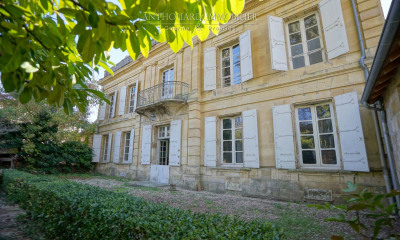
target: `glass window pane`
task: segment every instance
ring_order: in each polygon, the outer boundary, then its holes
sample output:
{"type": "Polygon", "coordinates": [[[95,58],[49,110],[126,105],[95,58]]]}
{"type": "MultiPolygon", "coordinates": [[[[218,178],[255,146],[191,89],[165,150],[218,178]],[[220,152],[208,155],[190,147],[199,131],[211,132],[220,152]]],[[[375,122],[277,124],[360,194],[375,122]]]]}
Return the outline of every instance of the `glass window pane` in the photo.
{"type": "Polygon", "coordinates": [[[300,56],[302,57],[296,57],[292,59],[293,67],[295,69],[300,68],[305,66],[305,61],[304,56],[300,56]]]}
{"type": "Polygon", "coordinates": [[[242,140],[237,140],[236,143],[235,149],[236,148],[235,150],[238,151],[243,151],[242,142],[242,140]]]}
{"type": "Polygon", "coordinates": [[[291,52],[292,56],[295,56],[303,53],[303,45],[301,44],[297,44],[299,45],[291,46],[291,52]]]}
{"type": "Polygon", "coordinates": [[[316,164],[316,156],[315,151],[312,151],[308,150],[306,151],[302,151],[302,154],[303,164],[316,164]]]}
{"type": "Polygon", "coordinates": [[[324,120],[320,120],[318,121],[319,129],[319,133],[329,133],[333,132],[332,122],[331,119],[326,119],[324,120]]]}
{"type": "Polygon", "coordinates": [[[300,25],[299,21],[291,23],[288,25],[289,31],[289,33],[293,33],[301,31],[300,30],[300,25]]]}
{"type": "Polygon", "coordinates": [[[312,136],[301,136],[301,145],[302,149],[314,149],[315,147],[314,141],[314,137],[312,136]]]}
{"type": "Polygon", "coordinates": [[[222,58],[225,58],[230,56],[229,52],[229,48],[227,49],[222,50],[222,58]]]}
{"type": "Polygon", "coordinates": [[[232,128],[232,120],[230,119],[223,119],[223,129],[228,129],[232,128]]]}
{"type": "Polygon", "coordinates": [[[323,61],[322,55],[322,51],[319,51],[309,54],[310,65],[318,63],[323,61]]]}
{"type": "Polygon", "coordinates": [[[317,114],[318,119],[329,118],[331,117],[330,109],[330,105],[328,104],[324,104],[326,105],[322,105],[316,106],[317,114]]]}
{"type": "Polygon", "coordinates": [[[313,27],[312,27],[306,30],[306,39],[309,40],[313,39],[319,36],[318,27],[319,26],[315,26],[313,27]]]}
{"type": "Polygon", "coordinates": [[[232,163],[232,153],[230,152],[224,152],[223,155],[223,163],[232,163]]]}
{"type": "Polygon", "coordinates": [[[236,129],[235,132],[235,139],[242,139],[242,129],[236,129]]]}
{"type": "Polygon", "coordinates": [[[227,77],[223,79],[223,84],[226,88],[226,86],[230,86],[231,85],[230,78],[231,77],[227,77]]]}
{"type": "Polygon", "coordinates": [[[231,140],[232,138],[232,131],[230,130],[224,130],[223,133],[223,140],[231,140]]]}
{"type": "Polygon", "coordinates": [[[232,142],[230,141],[224,141],[223,144],[223,151],[232,151],[232,142]]]}
{"type": "Polygon", "coordinates": [[[307,121],[305,122],[301,122],[299,123],[300,127],[300,133],[303,134],[313,134],[313,128],[312,123],[311,121],[307,121]]]}
{"type": "Polygon", "coordinates": [[[228,58],[226,58],[222,60],[222,66],[224,67],[226,67],[230,66],[230,59],[228,58]]]}
{"type": "Polygon", "coordinates": [[[239,128],[242,127],[242,117],[236,117],[235,120],[235,128],[239,128]]]}
{"type": "Polygon", "coordinates": [[[298,116],[299,120],[312,120],[311,111],[312,110],[308,107],[304,108],[299,108],[298,111],[298,116]]]}
{"type": "Polygon", "coordinates": [[[302,43],[301,33],[293,33],[295,34],[291,34],[289,35],[290,45],[294,45],[297,44],[302,43]]]}
{"type": "Polygon", "coordinates": [[[239,54],[240,50],[239,52],[240,48],[238,43],[237,45],[233,46],[232,49],[233,55],[234,55],[237,54],[235,55],[239,54]]]}
{"type": "Polygon", "coordinates": [[[311,51],[321,48],[320,39],[321,38],[317,38],[313,39],[307,42],[308,51],[311,51]]]}
{"type": "Polygon", "coordinates": [[[321,153],[322,159],[322,163],[325,164],[337,164],[336,154],[335,150],[322,150],[321,153]]]}
{"type": "Polygon", "coordinates": [[[241,69],[240,66],[240,62],[233,65],[233,71],[234,75],[239,74],[240,74],[241,69]]]}
{"type": "Polygon", "coordinates": [[[242,76],[238,75],[234,77],[233,82],[234,85],[237,84],[241,83],[241,77],[242,76]]]}
{"type": "Polygon", "coordinates": [[[227,68],[223,68],[223,76],[230,76],[230,69],[228,66],[227,68]]]}
{"type": "Polygon", "coordinates": [[[316,15],[314,14],[310,16],[305,18],[304,21],[305,27],[308,28],[317,24],[317,22],[316,15]]]}
{"type": "Polygon", "coordinates": [[[320,135],[320,144],[321,148],[334,148],[335,146],[334,142],[334,138],[333,134],[329,134],[327,135],[320,135]]]}
{"type": "Polygon", "coordinates": [[[236,155],[236,163],[243,163],[243,152],[237,152],[236,155]]]}

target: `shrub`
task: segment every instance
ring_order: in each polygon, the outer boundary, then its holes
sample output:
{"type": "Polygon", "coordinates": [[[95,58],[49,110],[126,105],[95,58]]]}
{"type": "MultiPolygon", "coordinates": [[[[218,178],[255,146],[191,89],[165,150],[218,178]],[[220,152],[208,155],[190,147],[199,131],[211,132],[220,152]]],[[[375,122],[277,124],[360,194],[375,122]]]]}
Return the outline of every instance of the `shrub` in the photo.
{"type": "Polygon", "coordinates": [[[124,193],[117,193],[97,187],[75,183],[65,180],[57,179],[53,177],[41,177],[13,170],[6,170],[4,174],[3,186],[12,199],[20,203],[20,206],[26,209],[28,215],[36,222],[41,225],[46,236],[51,239],[278,239],[282,238],[282,232],[270,224],[257,220],[247,222],[233,217],[214,214],[191,213],[190,211],[172,208],[162,204],[151,203],[124,193]]]}

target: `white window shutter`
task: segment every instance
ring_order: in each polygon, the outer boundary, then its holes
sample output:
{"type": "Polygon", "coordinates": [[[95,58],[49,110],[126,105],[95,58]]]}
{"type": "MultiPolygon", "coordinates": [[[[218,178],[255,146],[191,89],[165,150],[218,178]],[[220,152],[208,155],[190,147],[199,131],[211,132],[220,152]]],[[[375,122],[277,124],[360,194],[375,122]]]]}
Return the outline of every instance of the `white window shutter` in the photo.
{"type": "Polygon", "coordinates": [[[334,97],[339,131],[340,141],[344,170],[356,171],[369,172],[369,169],[366,151],[360,115],[359,104],[356,91],[334,97]]]}
{"type": "Polygon", "coordinates": [[[123,86],[120,90],[119,102],[119,106],[118,115],[123,115],[125,112],[126,93],[126,86],[123,86]]]}
{"type": "Polygon", "coordinates": [[[253,78],[252,61],[251,43],[251,39],[250,30],[249,30],[244,33],[240,35],[239,39],[240,47],[240,54],[241,74],[241,81],[244,82],[249,80],[253,78]]]}
{"type": "Polygon", "coordinates": [[[117,95],[118,91],[116,90],[115,89],[114,95],[114,99],[112,107],[113,112],[112,110],[111,114],[111,118],[113,118],[115,115],[116,110],[115,108],[117,99],[117,95]]]}
{"type": "Polygon", "coordinates": [[[285,39],[283,19],[278,17],[272,16],[268,16],[268,23],[269,35],[270,49],[271,61],[272,69],[274,70],[287,71],[288,69],[287,56],[285,39]]]}
{"type": "Polygon", "coordinates": [[[212,167],[216,167],[216,150],[217,140],[216,136],[217,134],[216,129],[216,125],[217,121],[215,116],[211,117],[206,117],[205,120],[205,133],[204,154],[204,166],[212,167]]]}
{"type": "Polygon", "coordinates": [[[256,108],[255,109],[242,112],[243,122],[243,141],[244,163],[244,167],[253,168],[260,168],[259,159],[259,154],[258,135],[257,112],[256,108]]]}
{"type": "Polygon", "coordinates": [[[99,120],[104,120],[105,118],[106,106],[106,102],[102,102],[102,104],[100,106],[99,116],[99,120]]]}
{"type": "Polygon", "coordinates": [[[133,128],[130,133],[129,149],[128,156],[128,162],[132,162],[133,151],[134,141],[134,136],[135,132],[133,128]]]}
{"type": "Polygon", "coordinates": [[[115,136],[114,143],[114,148],[113,161],[114,163],[118,163],[119,161],[120,150],[121,136],[121,132],[119,131],[118,133],[117,131],[115,136]]]}
{"type": "Polygon", "coordinates": [[[326,48],[328,59],[332,59],[345,53],[349,52],[349,48],[347,35],[344,22],[341,4],[341,0],[322,0],[319,4],[324,34],[325,36],[326,48]]]}
{"type": "Polygon", "coordinates": [[[135,87],[135,96],[134,107],[134,111],[135,111],[137,106],[138,100],[139,99],[138,96],[139,82],[139,80],[137,80],[135,87]]]}
{"type": "Polygon", "coordinates": [[[290,104],[275,106],[272,108],[273,113],[273,117],[274,139],[275,152],[276,164],[276,168],[281,169],[296,169],[296,162],[294,144],[294,138],[292,120],[292,114],[290,104]]]}
{"type": "Polygon", "coordinates": [[[173,120],[175,121],[171,121],[170,141],[169,150],[169,165],[174,166],[180,166],[181,150],[181,129],[182,121],[180,120],[173,120]]]}
{"type": "Polygon", "coordinates": [[[216,89],[216,49],[215,47],[211,47],[209,48],[205,48],[204,51],[204,91],[212,90],[216,89]]]}
{"type": "Polygon", "coordinates": [[[101,149],[101,144],[102,136],[100,135],[94,135],[93,140],[93,155],[92,162],[99,162],[100,155],[101,149]]]}
{"type": "Polygon", "coordinates": [[[151,140],[152,136],[151,135],[152,129],[152,125],[146,125],[142,127],[142,137],[141,156],[141,164],[150,164],[151,152],[151,140]]]}
{"type": "Polygon", "coordinates": [[[107,157],[106,159],[108,163],[110,160],[111,153],[112,139],[112,133],[109,133],[108,140],[107,157]]]}

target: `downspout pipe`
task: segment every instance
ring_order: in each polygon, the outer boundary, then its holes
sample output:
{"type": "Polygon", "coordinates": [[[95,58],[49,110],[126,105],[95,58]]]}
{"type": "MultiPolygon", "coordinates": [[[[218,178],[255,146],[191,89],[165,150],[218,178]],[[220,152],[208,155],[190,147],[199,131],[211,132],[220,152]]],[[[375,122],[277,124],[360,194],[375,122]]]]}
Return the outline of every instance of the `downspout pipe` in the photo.
{"type": "MultiPolygon", "coordinates": [[[[386,189],[388,193],[392,191],[392,185],[387,167],[383,146],[381,132],[378,120],[377,113],[377,109],[381,109],[375,106],[371,106],[363,103],[363,105],[372,110],[372,116],[374,124],[378,146],[379,151],[379,155],[383,173],[386,189]]],[[[353,13],[356,25],[357,33],[359,41],[361,53],[362,54],[359,61],[361,67],[364,73],[365,81],[367,81],[369,76],[369,72],[368,68],[365,63],[365,57],[366,59],[364,43],[361,32],[361,29],[359,21],[357,9],[355,4],[355,0],[351,0],[353,13]]],[[[392,198],[389,199],[390,205],[394,202],[392,198]]]]}

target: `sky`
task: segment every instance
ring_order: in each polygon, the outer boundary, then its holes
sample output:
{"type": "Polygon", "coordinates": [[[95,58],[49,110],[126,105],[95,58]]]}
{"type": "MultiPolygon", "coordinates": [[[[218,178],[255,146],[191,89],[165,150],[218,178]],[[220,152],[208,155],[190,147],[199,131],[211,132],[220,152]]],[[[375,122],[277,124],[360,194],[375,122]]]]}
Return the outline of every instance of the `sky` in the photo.
{"type": "MultiPolygon", "coordinates": [[[[114,49],[110,51],[110,60],[115,64],[116,64],[129,55],[127,52],[128,51],[122,52],[121,50],[117,49],[114,49]]],[[[381,0],[381,3],[385,18],[386,18],[392,0],[381,0]]],[[[98,107],[99,106],[95,106],[90,109],[89,121],[92,122],[93,122],[97,119],[98,107]]],[[[104,74],[104,71],[101,71],[99,75],[97,76],[99,80],[100,79],[103,78],[104,74]]],[[[111,1],[117,4],[119,4],[117,1],[113,0],[111,1]]]]}

